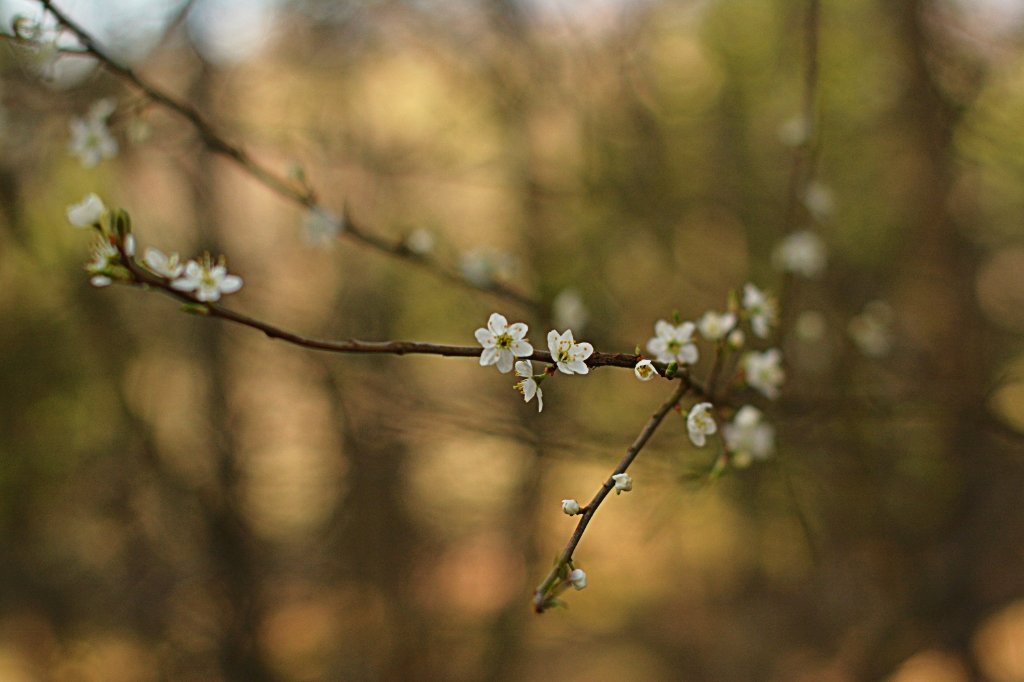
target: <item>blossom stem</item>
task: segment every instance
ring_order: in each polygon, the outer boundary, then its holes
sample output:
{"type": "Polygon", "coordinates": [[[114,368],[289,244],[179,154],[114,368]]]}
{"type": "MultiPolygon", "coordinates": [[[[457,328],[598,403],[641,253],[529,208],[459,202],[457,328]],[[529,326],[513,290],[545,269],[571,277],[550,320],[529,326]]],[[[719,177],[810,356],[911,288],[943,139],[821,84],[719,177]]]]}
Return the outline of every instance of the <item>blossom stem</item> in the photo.
{"type": "Polygon", "coordinates": [[[580,512],[581,517],[567,544],[558,558],[554,566],[536,590],[533,601],[534,609],[537,613],[542,613],[554,604],[552,597],[552,590],[558,583],[564,567],[569,563],[591,520],[604,500],[615,487],[614,475],[625,473],[668,413],[676,407],[687,392],[694,388],[687,376],[681,375],[679,384],[668,399],[659,406],[629,447],[616,468],[597,492],[594,497],[580,512]]]}

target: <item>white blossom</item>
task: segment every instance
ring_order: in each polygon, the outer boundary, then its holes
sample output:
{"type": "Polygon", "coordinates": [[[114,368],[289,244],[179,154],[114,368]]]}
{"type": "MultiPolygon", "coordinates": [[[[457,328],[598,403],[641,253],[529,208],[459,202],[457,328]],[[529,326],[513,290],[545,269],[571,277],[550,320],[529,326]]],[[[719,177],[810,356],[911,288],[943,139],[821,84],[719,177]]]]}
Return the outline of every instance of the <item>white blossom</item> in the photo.
{"type": "Polygon", "coordinates": [[[620,473],[612,475],[612,478],[614,482],[614,488],[617,494],[621,494],[621,492],[628,492],[632,490],[632,479],[628,473],[620,473]]]}
{"type": "Polygon", "coordinates": [[[136,251],[136,241],[133,234],[127,234],[122,239],[122,248],[127,256],[134,256],[136,251]]]}
{"type": "Polygon", "coordinates": [[[241,278],[235,275],[229,275],[222,258],[215,264],[207,253],[200,261],[189,260],[185,267],[184,276],[171,282],[171,287],[177,290],[188,292],[192,292],[197,300],[203,302],[213,302],[219,300],[223,294],[229,294],[237,291],[241,288],[243,283],[241,278]]]}
{"type": "Polygon", "coordinates": [[[779,270],[796,274],[808,278],[815,278],[825,270],[827,259],[827,249],[825,243],[819,235],[809,230],[802,230],[788,235],[777,245],[773,253],[773,262],[779,270]]]}
{"type": "Polygon", "coordinates": [[[524,401],[528,402],[536,395],[539,413],[543,408],[543,394],[533,373],[532,363],[529,359],[524,361],[519,361],[515,363],[515,374],[523,379],[515,384],[515,389],[519,391],[524,397],[524,401]]]}
{"type": "Polygon", "coordinates": [[[584,361],[591,356],[594,351],[593,346],[587,342],[575,342],[571,329],[567,330],[560,334],[555,330],[548,331],[548,347],[554,361],[561,372],[568,374],[586,374],[590,371],[584,361]]]}
{"type": "Polygon", "coordinates": [[[659,374],[650,359],[643,359],[637,363],[634,369],[635,376],[641,381],[649,381],[659,374]]]}
{"type": "Polygon", "coordinates": [[[581,569],[578,568],[571,571],[568,577],[568,582],[572,584],[577,591],[584,589],[587,585],[587,574],[581,569]]]}
{"type": "Polygon", "coordinates": [[[781,352],[777,349],[771,349],[763,352],[751,351],[743,357],[743,365],[748,385],[760,392],[770,399],[775,399],[779,393],[779,388],[785,379],[785,373],[781,366],[781,352]]]}
{"type": "Polygon", "coordinates": [[[320,206],[314,206],[308,210],[303,219],[303,227],[306,240],[311,246],[324,247],[332,245],[343,229],[342,221],[335,214],[320,206]]]}
{"type": "Polygon", "coordinates": [[[116,108],[116,101],[110,98],[105,98],[94,103],[85,117],[75,117],[70,123],[71,136],[70,151],[78,156],[83,166],[90,169],[96,166],[103,160],[115,157],[119,150],[118,144],[108,128],[107,120],[116,108]]]}
{"type": "Polygon", "coordinates": [[[807,185],[804,191],[803,198],[803,203],[814,218],[820,221],[832,215],[835,209],[835,201],[833,193],[825,184],[819,181],[813,181],[807,185]]]}
{"type": "Polygon", "coordinates": [[[757,408],[751,405],[745,405],[738,410],[731,423],[724,425],[723,430],[723,435],[727,448],[733,457],[733,463],[737,466],[742,468],[754,460],[766,460],[774,450],[774,444],[775,432],[772,426],[764,421],[762,412],[757,408]]]}
{"type": "Polygon", "coordinates": [[[805,117],[797,115],[792,117],[784,122],[779,128],[777,132],[779,140],[788,147],[797,147],[806,143],[809,138],[810,128],[805,117]]]}
{"type": "Polygon", "coordinates": [[[107,286],[112,283],[113,267],[120,265],[120,253],[114,245],[106,238],[101,237],[95,243],[92,252],[92,260],[84,267],[92,276],[90,281],[93,286],[100,287],[107,286]]]}
{"type": "Polygon", "coordinates": [[[512,371],[516,357],[529,357],[534,351],[533,346],[525,339],[528,329],[527,324],[519,322],[509,325],[507,319],[499,313],[494,313],[488,318],[487,328],[478,328],[475,332],[475,338],[484,347],[480,359],[481,366],[497,365],[498,370],[503,374],[512,371]]]}
{"type": "Polygon", "coordinates": [[[848,332],[853,340],[864,355],[876,358],[885,356],[891,351],[893,340],[893,326],[894,316],[891,307],[883,301],[872,301],[867,304],[862,313],[851,320],[848,326],[848,332]]]}
{"type": "Polygon", "coordinates": [[[166,255],[158,249],[151,247],[147,247],[143,257],[143,261],[148,268],[156,274],[167,279],[173,280],[179,277],[182,273],[185,265],[181,262],[180,257],[177,253],[173,253],[166,255]]]}
{"type": "Polygon", "coordinates": [[[589,319],[589,312],[586,306],[577,290],[570,288],[561,291],[552,301],[552,319],[557,327],[582,329],[589,319]]]}
{"type": "Polygon", "coordinates": [[[70,206],[66,210],[66,216],[70,224],[78,228],[86,228],[98,225],[103,216],[106,214],[107,210],[102,200],[94,193],[90,193],[80,202],[70,206]]]}
{"type": "Polygon", "coordinates": [[[491,249],[479,249],[465,253],[460,260],[460,270],[464,278],[471,283],[479,287],[486,287],[492,285],[497,279],[508,278],[512,277],[517,268],[514,258],[508,254],[491,249]]]}
{"type": "Polygon", "coordinates": [[[767,338],[773,326],[777,324],[778,308],[776,300],[751,283],[747,283],[744,288],[743,299],[743,307],[749,317],[752,329],[759,338],[767,338]]]}
{"type": "Polygon", "coordinates": [[[694,323],[688,321],[675,326],[664,320],[658,320],[655,325],[655,336],[649,339],[647,346],[648,352],[656,356],[657,361],[666,363],[677,362],[681,364],[695,364],[699,358],[698,350],[693,342],[694,323]]]}
{"type": "Polygon", "coordinates": [[[692,443],[698,447],[703,447],[706,442],[706,436],[713,434],[717,431],[717,425],[711,412],[713,405],[709,402],[702,402],[693,406],[689,412],[687,418],[687,428],[689,437],[692,443]]]}
{"type": "Polygon", "coordinates": [[[418,228],[408,234],[405,240],[405,246],[411,252],[417,255],[423,256],[428,254],[433,251],[435,244],[435,238],[432,232],[422,228],[418,228]]]}
{"type": "Polygon", "coordinates": [[[722,338],[734,328],[736,321],[736,316],[731,313],[720,314],[713,311],[706,311],[698,321],[697,326],[700,332],[705,339],[712,341],[716,341],[722,338]]]}
{"type": "Polygon", "coordinates": [[[579,514],[581,510],[579,503],[574,499],[564,499],[562,502],[562,510],[566,515],[571,516],[579,514]]]}
{"type": "Polygon", "coordinates": [[[740,329],[735,329],[727,336],[727,344],[736,351],[744,346],[746,339],[744,332],[740,329]]]}

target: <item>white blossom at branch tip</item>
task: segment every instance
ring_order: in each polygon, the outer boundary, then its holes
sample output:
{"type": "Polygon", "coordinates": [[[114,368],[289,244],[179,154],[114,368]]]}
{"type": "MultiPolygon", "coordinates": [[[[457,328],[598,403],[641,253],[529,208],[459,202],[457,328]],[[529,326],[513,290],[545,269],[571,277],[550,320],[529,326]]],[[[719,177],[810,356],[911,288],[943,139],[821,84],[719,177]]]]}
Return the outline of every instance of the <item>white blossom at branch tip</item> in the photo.
{"type": "Polygon", "coordinates": [[[717,425],[711,412],[713,405],[709,402],[702,402],[693,406],[689,412],[687,418],[687,428],[689,437],[692,443],[698,447],[703,447],[706,442],[706,436],[713,434],[717,431],[717,425]]]}
{"type": "Polygon", "coordinates": [[[153,247],[147,247],[144,253],[143,261],[148,268],[156,274],[167,279],[173,280],[179,277],[182,273],[185,267],[181,261],[178,253],[173,253],[166,255],[158,249],[153,247]]]}
{"type": "Polygon", "coordinates": [[[825,270],[827,262],[827,248],[823,239],[813,231],[803,230],[788,234],[776,247],[773,253],[773,264],[781,271],[795,274],[807,278],[815,278],[825,270]]]}
{"type": "Polygon", "coordinates": [[[632,490],[633,482],[629,474],[625,473],[613,474],[611,478],[614,480],[614,488],[617,494],[621,494],[621,492],[628,492],[632,490]]]}
{"type": "Polygon", "coordinates": [[[744,287],[743,298],[743,308],[748,314],[753,331],[759,338],[768,338],[772,327],[777,324],[778,308],[776,300],[751,283],[747,283],[744,287]]]}
{"type": "Polygon", "coordinates": [[[223,257],[215,264],[210,256],[207,254],[199,260],[189,260],[182,276],[171,283],[171,287],[179,291],[192,292],[197,300],[203,302],[214,302],[220,299],[222,295],[236,292],[241,288],[243,283],[240,277],[228,274],[223,257]]]}
{"type": "Polygon", "coordinates": [[[593,346],[589,342],[575,342],[571,328],[560,334],[557,330],[550,330],[547,337],[549,351],[559,371],[568,374],[588,374],[589,368],[585,362],[594,352],[593,346]]]}
{"type": "Polygon", "coordinates": [[[693,322],[687,321],[675,326],[663,319],[657,321],[655,325],[655,336],[650,338],[647,344],[647,351],[655,356],[658,361],[666,363],[676,362],[689,365],[695,364],[699,358],[699,352],[693,341],[695,326],[693,322]]]}
{"type": "Polygon", "coordinates": [[[524,396],[524,401],[528,402],[536,395],[539,413],[543,408],[543,393],[533,373],[532,363],[529,359],[525,361],[519,361],[515,363],[515,374],[523,379],[513,386],[517,390],[524,396]]]}
{"type": "Polygon", "coordinates": [[[774,348],[763,352],[751,351],[745,355],[742,362],[745,373],[747,384],[770,399],[774,399],[778,396],[780,387],[785,379],[785,373],[781,366],[781,352],[774,348]]]}
{"type": "Polygon", "coordinates": [[[706,311],[698,321],[697,326],[702,336],[709,341],[716,341],[722,338],[732,330],[736,323],[736,316],[732,313],[726,313],[722,314],[712,311],[706,311]]]}
{"type": "Polygon", "coordinates": [[[775,431],[773,427],[764,421],[762,411],[751,405],[745,405],[738,410],[731,423],[724,425],[723,434],[727,450],[732,454],[732,462],[738,468],[744,468],[754,461],[761,461],[770,457],[774,450],[775,431]]]}
{"type": "Polygon", "coordinates": [[[70,151],[77,156],[84,167],[93,168],[103,160],[115,157],[119,150],[118,144],[108,128],[107,120],[116,108],[116,101],[111,98],[105,98],[94,103],[85,117],[76,117],[69,123],[71,132],[70,151]]]}
{"type": "Polygon", "coordinates": [[[525,323],[519,322],[509,325],[507,319],[502,315],[495,312],[489,317],[486,328],[478,328],[475,332],[475,338],[483,347],[480,359],[481,366],[497,365],[498,370],[503,374],[512,371],[516,357],[527,357],[533,354],[534,350],[532,345],[525,338],[529,328],[525,323]]]}
{"type": "Polygon", "coordinates": [[[102,200],[94,193],[89,193],[83,200],[66,208],[66,216],[69,223],[75,227],[80,228],[87,228],[98,224],[105,214],[107,210],[102,200]]]}
{"type": "Polygon", "coordinates": [[[577,591],[584,589],[587,585],[587,574],[581,569],[572,569],[568,577],[568,582],[572,584],[577,591]]]}
{"type": "Polygon", "coordinates": [[[314,206],[308,210],[303,219],[303,227],[306,240],[310,245],[318,247],[325,247],[332,244],[343,230],[343,223],[335,214],[320,206],[314,206]]]}
{"type": "Polygon", "coordinates": [[[569,516],[574,516],[580,513],[581,508],[578,502],[574,499],[566,499],[562,501],[562,512],[569,516]]]}
{"type": "Polygon", "coordinates": [[[649,381],[659,374],[650,359],[643,359],[638,362],[634,368],[634,375],[641,381],[649,381]]]}

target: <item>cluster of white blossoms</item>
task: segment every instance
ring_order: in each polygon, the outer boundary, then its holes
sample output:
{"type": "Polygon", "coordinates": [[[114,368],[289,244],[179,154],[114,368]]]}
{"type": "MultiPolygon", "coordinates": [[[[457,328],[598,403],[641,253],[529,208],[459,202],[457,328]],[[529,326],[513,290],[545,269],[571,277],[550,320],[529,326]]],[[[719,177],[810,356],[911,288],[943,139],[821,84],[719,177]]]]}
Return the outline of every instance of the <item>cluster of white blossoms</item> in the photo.
{"type": "MultiPolygon", "coordinates": [[[[655,323],[655,335],[648,340],[646,350],[654,357],[640,359],[634,367],[635,376],[642,381],[649,381],[660,374],[670,378],[681,368],[685,369],[696,364],[701,356],[695,331],[705,340],[715,344],[716,366],[730,353],[742,351],[748,339],[740,323],[746,322],[755,338],[768,339],[778,322],[778,304],[774,298],[751,283],[746,283],[739,297],[731,297],[729,308],[724,312],[709,310],[694,322],[676,319],[673,323],[663,319],[655,323]]],[[[774,429],[763,421],[762,413],[751,405],[745,405],[736,412],[735,421],[726,424],[721,433],[725,448],[737,466],[747,465],[752,461],[766,458],[774,449],[774,429]]],[[[785,378],[781,352],[776,347],[765,350],[745,350],[736,362],[737,380],[769,399],[775,399],[785,378]]],[[[702,401],[693,405],[685,416],[688,436],[694,447],[705,447],[709,436],[719,433],[717,409],[710,401],[702,401]]],[[[805,271],[815,270],[815,264],[803,263],[805,271]]],[[[798,241],[796,250],[808,248],[798,241]]]]}
{"type": "Polygon", "coordinates": [[[486,326],[475,330],[475,338],[483,348],[480,357],[481,366],[496,365],[500,372],[508,374],[514,367],[516,376],[522,379],[513,386],[524,396],[524,401],[529,402],[536,396],[539,411],[543,410],[543,394],[540,385],[543,380],[557,371],[567,374],[586,374],[590,371],[585,361],[595,352],[591,343],[576,341],[570,328],[561,333],[553,329],[548,334],[548,346],[553,365],[536,374],[531,360],[517,360],[517,358],[528,358],[534,354],[534,347],[526,338],[528,326],[521,322],[510,324],[505,316],[495,312],[489,318],[486,326]]]}
{"type": "Polygon", "coordinates": [[[71,152],[77,156],[84,167],[93,169],[103,160],[115,157],[118,153],[119,147],[108,126],[108,121],[116,109],[116,101],[112,98],[104,98],[93,103],[85,116],[73,118],[70,123],[71,138],[69,147],[71,152]]]}
{"type": "MultiPolygon", "coordinates": [[[[127,216],[123,211],[111,212],[96,194],[90,193],[82,201],[67,208],[66,217],[74,227],[95,229],[99,236],[86,269],[92,276],[89,282],[98,287],[108,286],[116,279],[128,279],[129,274],[122,259],[122,253],[131,259],[135,254],[135,244],[127,216]]],[[[198,302],[216,302],[222,295],[236,292],[242,288],[242,279],[236,275],[228,274],[224,258],[214,260],[208,253],[184,263],[177,253],[166,254],[150,246],[144,253],[142,264],[153,274],[167,281],[173,290],[190,293],[198,302]]]]}

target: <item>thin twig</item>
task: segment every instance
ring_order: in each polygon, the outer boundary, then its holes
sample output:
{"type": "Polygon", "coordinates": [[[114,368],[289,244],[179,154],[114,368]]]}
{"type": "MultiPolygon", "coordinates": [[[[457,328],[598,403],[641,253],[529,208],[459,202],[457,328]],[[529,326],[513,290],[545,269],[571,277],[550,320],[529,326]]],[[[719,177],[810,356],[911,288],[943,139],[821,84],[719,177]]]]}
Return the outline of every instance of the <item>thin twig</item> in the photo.
{"type": "MultiPolygon", "coordinates": [[[[314,190],[306,184],[300,186],[257,162],[240,146],[230,142],[193,106],[143,79],[133,70],[110,57],[93,36],[49,0],[38,0],[61,24],[78,38],[87,54],[92,55],[114,75],[130,83],[145,94],[150,100],[179,115],[189,122],[198,133],[203,144],[211,151],[228,159],[264,186],[286,199],[311,210],[320,207],[314,190]]],[[[373,233],[354,221],[347,210],[341,235],[385,254],[425,268],[444,279],[469,289],[490,293],[535,311],[539,306],[532,298],[501,283],[495,281],[480,286],[468,280],[457,272],[410,250],[401,239],[392,240],[373,233]]]]}
{"type": "Polygon", "coordinates": [[[565,566],[569,563],[591,520],[602,503],[614,487],[615,483],[613,476],[618,474],[625,473],[649,439],[657,429],[665,417],[679,402],[692,386],[687,378],[683,378],[672,394],[651,417],[630,446],[616,468],[588,504],[581,511],[582,517],[564,549],[546,578],[537,588],[534,598],[534,608],[537,613],[542,613],[556,603],[551,596],[552,590],[560,580],[565,566]]]}
{"type": "MultiPolygon", "coordinates": [[[[354,339],[338,340],[320,339],[301,335],[214,303],[200,301],[189,293],[174,289],[169,281],[150,272],[142,267],[118,245],[121,255],[121,262],[131,275],[131,281],[117,280],[130,285],[156,289],[195,308],[197,312],[206,316],[224,320],[260,331],[270,338],[281,340],[290,344],[310,349],[337,353],[406,355],[415,354],[437,355],[451,357],[479,357],[483,348],[479,346],[462,346],[410,341],[363,341],[354,339]]],[[[642,357],[634,354],[595,351],[585,362],[590,367],[612,366],[632,369],[642,357]]],[[[554,363],[551,352],[536,349],[527,359],[548,363],[554,363]]],[[[688,386],[694,385],[700,393],[704,389],[690,380],[683,372],[677,376],[688,386]]],[[[663,363],[654,363],[661,373],[665,374],[668,366],[663,363]]]]}

